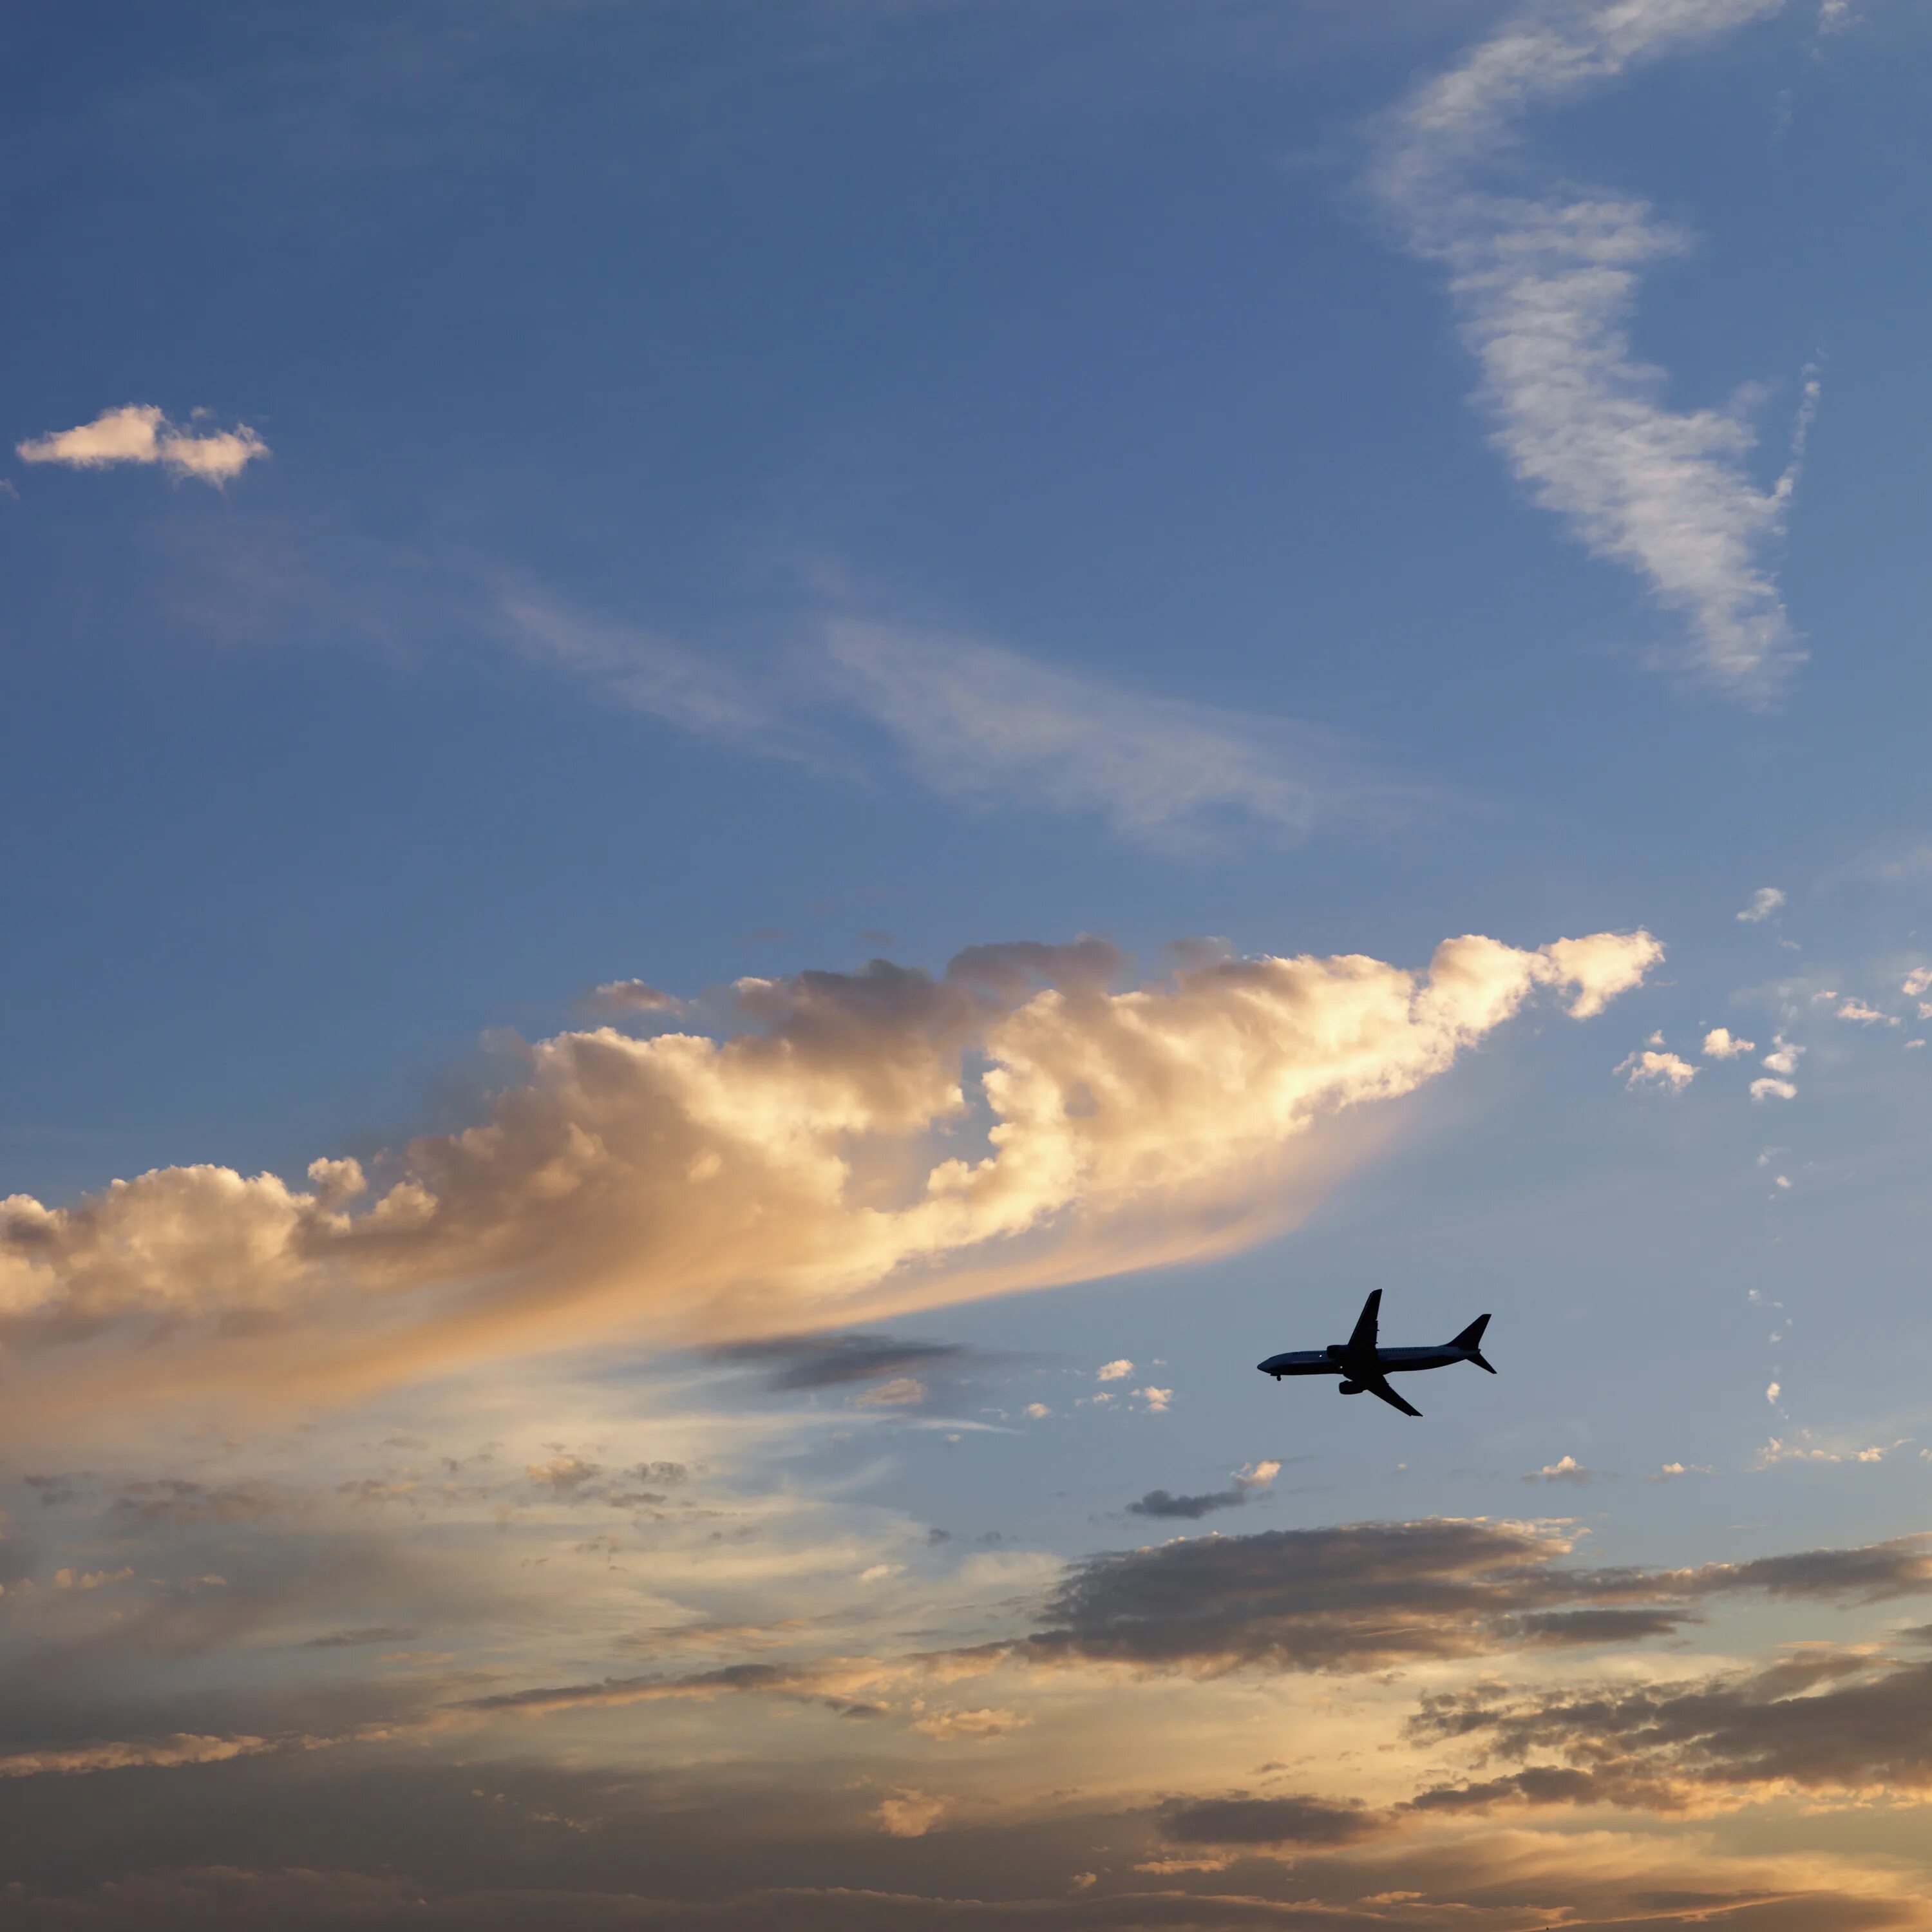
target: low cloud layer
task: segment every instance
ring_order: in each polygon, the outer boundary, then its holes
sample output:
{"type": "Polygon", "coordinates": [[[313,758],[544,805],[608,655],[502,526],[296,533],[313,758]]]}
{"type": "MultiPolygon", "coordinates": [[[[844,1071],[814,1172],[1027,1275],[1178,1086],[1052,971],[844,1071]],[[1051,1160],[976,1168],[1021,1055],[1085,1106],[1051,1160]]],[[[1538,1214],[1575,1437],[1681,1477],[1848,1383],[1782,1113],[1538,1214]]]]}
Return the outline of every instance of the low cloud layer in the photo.
{"type": "Polygon", "coordinates": [[[156,405],[130,404],[106,410],[88,423],[16,445],[16,453],[22,462],[88,470],[125,464],[157,466],[177,477],[190,477],[218,485],[239,475],[249,463],[269,454],[267,443],[247,424],[230,430],[204,430],[176,424],[156,405]]]}
{"type": "Polygon", "coordinates": [[[1321,1171],[1322,1123],[1432,1080],[1544,987],[1564,989],[1570,1014],[1586,1018],[1642,980],[1663,950],[1643,932],[1597,934],[1527,951],[1475,936],[1445,941],[1423,975],[1359,956],[1218,960],[1124,992],[1110,990],[1124,962],[1101,942],[970,948],[940,976],[876,961],[862,972],[741,980],[732,992],[742,1030],[721,1040],[685,1032],[640,1039],[608,1028],[564,1034],[528,1048],[524,1076],[466,1131],[422,1137],[371,1172],[352,1159],[318,1159],[304,1189],[210,1165],[158,1169],[59,1208],[18,1195],[0,1204],[0,1328],[16,1349],[44,1351],[118,1334],[148,1341],[139,1385],[165,1384],[190,1358],[232,1382],[273,1360],[322,1385],[355,1385],[503,1352],[607,1340],[744,1340],[1228,1250],[1277,1228],[1321,1171]]]}
{"type": "Polygon", "coordinates": [[[1765,1667],[1671,1684],[1616,1684],[1513,1700],[1481,1690],[1428,1698],[1412,1729],[1420,1741],[1476,1744],[1487,1756],[1558,1760],[1424,1794],[1424,1807],[1474,1809],[1508,1804],[1604,1804],[1665,1811],[1738,1802],[1779,1786],[1808,1791],[1932,1792],[1932,1665],[1822,1648],[1798,1652],[1765,1667]]]}
{"type": "Polygon", "coordinates": [[[1051,1624],[1028,1641],[1024,1653],[1038,1662],[1100,1660],[1211,1673],[1248,1666],[1292,1670],[1373,1670],[1402,1663],[1470,1657],[1526,1646],[1588,1646],[1663,1635],[1700,1616],[1700,1604],[1742,1593],[1844,1602],[1873,1602],[1932,1590],[1932,1538],[1912,1537],[1860,1549],[1826,1550],[1682,1570],[1575,1568],[1565,1562],[1574,1542],[1561,1530],[1535,1525],[1436,1518],[1419,1522],[1203,1537],[1092,1558],[1076,1567],[1050,1609],[1051,1624]]]}

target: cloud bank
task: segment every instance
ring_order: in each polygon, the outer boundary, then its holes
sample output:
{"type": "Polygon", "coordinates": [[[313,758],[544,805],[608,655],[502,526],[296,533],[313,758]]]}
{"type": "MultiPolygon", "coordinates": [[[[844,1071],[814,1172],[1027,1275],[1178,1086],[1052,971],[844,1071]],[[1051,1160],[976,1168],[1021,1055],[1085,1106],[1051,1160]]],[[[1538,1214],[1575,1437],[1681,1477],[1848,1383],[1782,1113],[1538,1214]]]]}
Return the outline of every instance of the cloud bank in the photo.
{"type": "Polygon", "coordinates": [[[1748,704],[1768,700],[1803,660],[1768,560],[1784,528],[1818,383],[1808,374],[1790,465],[1768,488],[1753,481],[1749,461],[1756,438],[1742,406],[1682,411],[1666,406],[1666,372],[1635,355],[1627,330],[1643,271],[1688,252],[1690,240],[1642,202],[1598,190],[1555,185],[1540,191],[1500,185],[1506,163],[1521,175],[1518,131],[1527,115],[1776,12],[1783,0],[1612,0],[1529,9],[1514,16],[1456,64],[1419,88],[1386,122],[1370,184],[1415,253],[1444,267],[1463,337],[1482,370],[1478,397],[1495,424],[1494,443],[1538,504],[1557,513],[1592,554],[1630,567],[1689,627],[1688,670],[1710,688],[1748,704]]]}
{"type": "Polygon", "coordinates": [[[353,1159],[318,1159],[304,1188],[207,1164],[158,1169],[60,1208],[19,1195],[0,1203],[0,1335],[19,1352],[122,1339],[145,1341],[142,1376],[164,1383],[164,1362],[286,1359],[310,1377],[380,1379],[517,1348],[608,1340],[748,1340],[1225,1250],[1280,1226],[1319,1168],[1322,1126],[1342,1113],[1406,1094],[1442,1073],[1542,988],[1564,989],[1569,1013],[1585,1018],[1642,980],[1663,949],[1644,932],[1565,940],[1531,952],[1475,935],[1444,941],[1423,974],[1358,956],[1216,960],[1123,992],[1110,990],[1123,960],[1102,941],[972,947],[938,976],[878,960],[861,972],[740,980],[731,994],[741,1030],[720,1040],[684,1031],[639,1039],[608,1028],[565,1033],[528,1048],[524,1076],[464,1132],[423,1136],[370,1172],[353,1159]]]}

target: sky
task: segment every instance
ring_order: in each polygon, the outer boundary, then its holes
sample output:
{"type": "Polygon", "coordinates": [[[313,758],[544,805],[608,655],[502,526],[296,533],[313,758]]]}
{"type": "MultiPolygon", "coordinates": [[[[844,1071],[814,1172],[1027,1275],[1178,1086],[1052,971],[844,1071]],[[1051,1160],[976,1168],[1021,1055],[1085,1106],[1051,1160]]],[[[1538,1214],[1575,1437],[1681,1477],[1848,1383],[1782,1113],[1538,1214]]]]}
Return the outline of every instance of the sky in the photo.
{"type": "Polygon", "coordinates": [[[0,694],[0,1927],[69,1931],[848,1928],[1932,1929],[1932,788],[1927,775],[1932,22],[1900,0],[345,0],[330,8],[76,0],[5,19],[0,694]],[[1402,1384],[1420,1419],[1254,1364],[1343,1338],[1374,1288],[1388,1343],[1441,1342],[1486,1312],[1493,1378],[1458,1364],[1402,1384]]]}

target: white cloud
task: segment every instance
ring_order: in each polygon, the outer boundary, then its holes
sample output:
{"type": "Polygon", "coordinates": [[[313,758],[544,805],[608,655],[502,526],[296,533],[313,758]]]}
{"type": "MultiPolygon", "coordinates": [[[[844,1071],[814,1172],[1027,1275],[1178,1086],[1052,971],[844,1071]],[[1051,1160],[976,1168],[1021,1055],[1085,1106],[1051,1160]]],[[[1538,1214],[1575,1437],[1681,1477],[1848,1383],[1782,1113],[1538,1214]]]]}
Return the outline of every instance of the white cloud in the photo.
{"type": "Polygon", "coordinates": [[[1688,252],[1689,240],[1642,202],[1588,190],[1525,189],[1516,130],[1529,110],[1575,97],[1642,64],[1770,14],[1783,0],[1603,0],[1515,14],[1454,66],[1420,87],[1387,122],[1372,185],[1402,224],[1414,251],[1444,266],[1465,339],[1481,368],[1480,397],[1496,422],[1495,442],[1539,503],[1558,513],[1594,554],[1631,566],[1690,626],[1689,667],[1712,688],[1746,701],[1763,701],[1802,659],[1767,561],[1783,527],[1818,383],[1808,370],[1790,465],[1769,488],[1754,482],[1748,463],[1756,439],[1740,406],[1677,412],[1666,406],[1666,372],[1635,356],[1626,330],[1644,268],[1688,252]],[[1515,178],[1486,184],[1506,161],[1515,178]]]}
{"type": "Polygon", "coordinates": [[[1727,1028],[1719,1027],[1708,1032],[1702,1043],[1702,1051],[1706,1058],[1723,1060],[1755,1052],[1754,1042],[1732,1036],[1727,1028]]]}
{"type": "Polygon", "coordinates": [[[1150,1385],[1135,1390],[1135,1394],[1144,1400],[1150,1412],[1165,1412],[1170,1408],[1173,1390],[1150,1385]]]}
{"type": "Polygon", "coordinates": [[[1837,1009],[1837,1016],[1843,1019],[1865,1024],[1878,1024],[1895,1027],[1902,1024],[1898,1018],[1888,1015],[1852,997],[1848,999],[1837,1009]]]}
{"type": "Polygon", "coordinates": [[[1597,1472],[1579,1463],[1573,1455],[1566,1454],[1556,1462],[1544,1466],[1522,1478],[1526,1483],[1587,1484],[1596,1480],[1597,1472]]]}
{"type": "Polygon", "coordinates": [[[637,978],[605,982],[596,986],[584,1003],[595,1011],[612,1012],[676,1012],[681,1010],[682,1002],[637,978]]]}
{"type": "Polygon", "coordinates": [[[1667,1088],[1672,1092],[1681,1092],[1691,1083],[1699,1070],[1672,1052],[1647,1050],[1629,1055],[1612,1071],[1627,1074],[1626,1087],[1634,1089],[1641,1083],[1648,1082],[1667,1088]]]}
{"type": "Polygon", "coordinates": [[[1134,1364],[1126,1358],[1119,1358],[1106,1364],[1096,1371],[1096,1378],[1103,1382],[1123,1379],[1133,1373],[1134,1364]]]}
{"type": "Polygon", "coordinates": [[[243,424],[229,431],[196,430],[173,424],[156,405],[129,405],[107,410],[89,423],[16,445],[16,455],[28,464],[51,464],[76,469],[98,469],[123,464],[160,466],[173,475],[198,478],[218,485],[233,478],[251,461],[269,454],[268,446],[254,430],[243,424]]]}
{"type": "Polygon", "coordinates": [[[1751,1082],[1749,1090],[1750,1098],[1755,1102],[1795,1100],[1798,1092],[1796,1086],[1788,1080],[1774,1078],[1761,1078],[1751,1082]]]}
{"type": "Polygon", "coordinates": [[[1777,1405],[1781,1394],[1781,1384],[1775,1379],[1768,1384],[1766,1393],[1766,1401],[1774,1406],[1777,1405]]]}
{"type": "MultiPolygon", "coordinates": [[[[1444,942],[1425,974],[1358,956],[1216,960],[1117,993],[1119,957],[1102,945],[972,948],[940,979],[878,961],[861,973],[741,980],[735,992],[745,1030],[722,1040],[680,1032],[640,1039],[608,1028],[566,1033],[529,1047],[526,1073],[465,1131],[426,1136],[372,1165],[380,1184],[326,1163],[313,1192],[210,1165],[158,1169],[59,1208],[18,1195],[0,1203],[0,1329],[48,1364],[34,1393],[52,1401],[52,1345],[116,1330],[154,1345],[126,1385],[189,1386],[192,1359],[222,1386],[260,1394],[272,1364],[317,1389],[359,1388],[461,1360],[629,1337],[708,1340],[866,1319],[1234,1250],[1275,1232],[1318,1192],[1339,1156],[1323,1131],[1337,1114],[1412,1092],[1518,1010],[1538,987],[1566,987],[1578,1015],[1640,978],[1662,949],[1642,932],[1564,941],[1533,952],[1473,935],[1444,942]]],[[[118,1374],[111,1348],[71,1353],[76,1373],[118,1374]]]]}
{"type": "Polygon", "coordinates": [[[1765,1055],[1761,1064],[1772,1073],[1787,1076],[1796,1072],[1798,1058],[1807,1049],[1788,1041],[1780,1034],[1774,1038],[1774,1051],[1765,1055]]]}
{"type": "Polygon", "coordinates": [[[1125,689],[1099,678],[1049,667],[1007,650],[967,638],[928,635],[853,619],[827,625],[823,640],[832,691],[888,731],[914,776],[939,793],[983,806],[1034,805],[1101,818],[1120,835],[1153,846],[1192,847],[1223,824],[1242,821],[1298,838],[1327,820],[1392,818],[1419,795],[1371,776],[1338,736],[1291,722],[1125,689]]]}
{"type": "Polygon", "coordinates": [[[1027,1405],[1024,1412],[1028,1418],[1036,1420],[1046,1418],[1051,1416],[1053,1412],[1049,1406],[1042,1402],[1035,1402],[1027,1405]]]}
{"type": "Polygon", "coordinates": [[[1932,967],[1922,966],[1910,971],[1900,988],[1904,994],[1916,998],[1932,988],[1932,967]]]}
{"type": "Polygon", "coordinates": [[[1265,1460],[1246,1466],[1234,1473],[1233,1481],[1237,1488],[1252,1491],[1265,1490],[1271,1486],[1282,1466],[1279,1460],[1265,1460]]]}
{"type": "Polygon", "coordinates": [[[1756,923],[1766,920],[1786,903],[1786,896],[1780,888],[1768,886],[1757,889],[1747,907],[1735,915],[1739,922],[1756,923]]]}

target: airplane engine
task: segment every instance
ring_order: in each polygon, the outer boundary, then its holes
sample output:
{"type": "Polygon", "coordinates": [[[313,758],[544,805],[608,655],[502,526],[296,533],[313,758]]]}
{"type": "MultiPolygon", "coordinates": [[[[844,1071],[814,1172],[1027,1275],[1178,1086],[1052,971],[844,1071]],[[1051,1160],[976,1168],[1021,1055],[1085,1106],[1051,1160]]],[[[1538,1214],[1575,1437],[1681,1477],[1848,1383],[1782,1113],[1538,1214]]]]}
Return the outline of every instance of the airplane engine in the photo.
{"type": "Polygon", "coordinates": [[[1363,1384],[1345,1381],[1338,1384],[1338,1393],[1345,1395],[1355,1395],[1364,1392],[1363,1384]]]}

